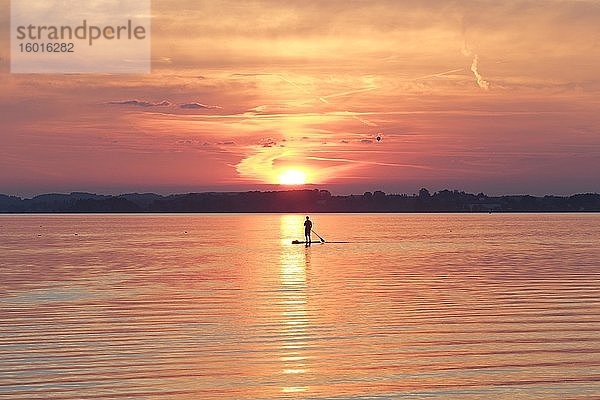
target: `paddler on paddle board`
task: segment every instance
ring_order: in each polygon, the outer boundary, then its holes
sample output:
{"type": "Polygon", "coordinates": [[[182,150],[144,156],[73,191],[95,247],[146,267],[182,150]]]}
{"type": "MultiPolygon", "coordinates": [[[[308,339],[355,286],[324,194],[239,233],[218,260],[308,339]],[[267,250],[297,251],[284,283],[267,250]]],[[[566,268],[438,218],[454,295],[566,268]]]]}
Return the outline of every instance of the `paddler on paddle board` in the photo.
{"type": "Polygon", "coordinates": [[[311,233],[313,224],[312,223],[310,220],[309,216],[306,216],[306,219],[304,223],[305,240],[307,244],[310,244],[311,242],[311,233]]]}

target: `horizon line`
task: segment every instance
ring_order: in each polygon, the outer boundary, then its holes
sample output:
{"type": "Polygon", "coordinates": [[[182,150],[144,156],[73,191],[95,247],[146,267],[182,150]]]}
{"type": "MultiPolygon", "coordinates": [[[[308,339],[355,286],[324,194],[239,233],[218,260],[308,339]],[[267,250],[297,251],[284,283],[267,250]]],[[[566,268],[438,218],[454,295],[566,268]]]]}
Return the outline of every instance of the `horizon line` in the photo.
{"type": "Polygon", "coordinates": [[[37,194],[27,195],[0,193],[0,196],[12,197],[16,197],[22,200],[30,200],[40,196],[55,195],[61,195],[66,196],[78,194],[83,194],[99,196],[118,197],[129,195],[154,195],[163,197],[196,194],[234,194],[258,192],[260,193],[277,192],[312,191],[324,191],[329,192],[331,196],[345,197],[346,196],[362,196],[367,193],[373,194],[380,191],[386,195],[419,196],[419,191],[425,188],[432,195],[441,192],[446,191],[477,195],[482,194],[487,197],[529,196],[534,197],[570,197],[578,195],[598,195],[599,191],[584,191],[567,194],[562,194],[548,193],[542,194],[520,193],[488,194],[483,191],[472,191],[448,188],[432,191],[425,187],[414,193],[386,191],[380,189],[374,190],[368,190],[358,193],[346,192],[348,193],[333,193],[327,188],[305,187],[299,187],[264,189],[236,190],[225,190],[221,191],[217,190],[189,191],[171,192],[165,193],[150,191],[131,191],[116,193],[118,192],[95,192],[82,190],[64,191],[65,192],[58,191],[42,192],[37,194]]]}

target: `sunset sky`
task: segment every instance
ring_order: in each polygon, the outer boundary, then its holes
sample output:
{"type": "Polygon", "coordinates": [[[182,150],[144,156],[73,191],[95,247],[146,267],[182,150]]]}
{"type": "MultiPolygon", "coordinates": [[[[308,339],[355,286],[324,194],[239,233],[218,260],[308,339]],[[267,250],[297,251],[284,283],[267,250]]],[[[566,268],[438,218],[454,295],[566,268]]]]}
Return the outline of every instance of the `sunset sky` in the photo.
{"type": "Polygon", "coordinates": [[[216,190],[248,190],[278,187],[277,183],[309,183],[336,193],[361,193],[370,189],[410,194],[425,186],[432,191],[447,188],[490,193],[567,194],[600,190],[600,1],[456,1],[239,1],[157,0],[152,3],[152,73],[147,75],[10,75],[9,46],[10,13],[8,0],[0,0],[0,133],[0,193],[26,195],[48,192],[89,191],[103,193],[151,191],[163,193],[216,190]]]}

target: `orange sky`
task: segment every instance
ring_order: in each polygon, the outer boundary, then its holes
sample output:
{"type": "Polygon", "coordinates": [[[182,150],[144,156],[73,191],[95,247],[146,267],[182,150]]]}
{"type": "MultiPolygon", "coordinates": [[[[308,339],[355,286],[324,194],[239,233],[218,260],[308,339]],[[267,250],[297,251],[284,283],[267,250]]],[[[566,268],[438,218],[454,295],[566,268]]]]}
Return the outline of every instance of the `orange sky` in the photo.
{"type": "Polygon", "coordinates": [[[383,189],[388,192],[414,192],[423,186],[435,190],[449,188],[491,193],[570,193],[600,190],[600,79],[600,3],[596,1],[475,1],[453,2],[425,1],[241,1],[153,0],[152,41],[153,74],[146,75],[18,75],[9,73],[9,1],[0,0],[0,134],[0,193],[33,194],[51,191],[91,191],[95,192],[241,190],[264,188],[292,169],[301,171],[309,182],[338,193],[383,189]]]}

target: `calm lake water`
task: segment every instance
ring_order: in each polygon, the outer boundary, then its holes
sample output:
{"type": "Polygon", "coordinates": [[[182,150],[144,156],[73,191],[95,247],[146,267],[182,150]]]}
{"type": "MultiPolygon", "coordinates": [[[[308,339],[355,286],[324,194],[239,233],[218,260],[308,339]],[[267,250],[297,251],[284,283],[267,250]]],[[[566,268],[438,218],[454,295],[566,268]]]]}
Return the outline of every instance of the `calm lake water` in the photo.
{"type": "Polygon", "coordinates": [[[292,239],[302,239],[303,215],[52,215],[0,216],[0,397],[15,399],[99,399],[106,398],[173,399],[274,399],[287,398],[334,399],[433,398],[480,399],[576,399],[600,398],[600,214],[426,214],[370,214],[312,215],[315,230],[326,239],[354,242],[345,244],[291,245],[292,239]]]}

